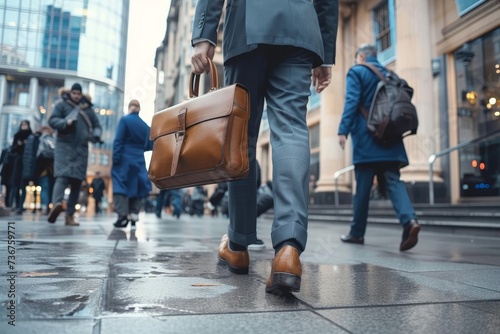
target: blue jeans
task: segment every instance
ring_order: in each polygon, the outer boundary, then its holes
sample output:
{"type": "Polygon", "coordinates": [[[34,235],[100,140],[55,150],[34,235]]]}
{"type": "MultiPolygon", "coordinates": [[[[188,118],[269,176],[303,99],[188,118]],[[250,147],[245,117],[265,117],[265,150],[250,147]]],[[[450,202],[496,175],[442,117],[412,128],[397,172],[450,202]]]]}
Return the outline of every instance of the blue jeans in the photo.
{"type": "Polygon", "coordinates": [[[351,226],[350,235],[354,237],[363,237],[365,233],[366,229],[369,205],[370,194],[373,183],[373,179],[376,174],[383,175],[382,181],[384,184],[397,216],[400,222],[403,226],[411,220],[416,218],[415,212],[407,191],[405,184],[400,179],[399,162],[385,162],[383,163],[368,163],[355,165],[356,187],[356,193],[354,197],[354,217],[351,226]]]}
{"type": "Polygon", "coordinates": [[[182,200],[181,191],[178,189],[174,189],[172,190],[161,190],[157,197],[156,209],[155,212],[158,217],[160,217],[164,206],[171,204],[173,206],[173,210],[172,215],[179,218],[182,212],[182,200]]]}
{"type": "Polygon", "coordinates": [[[40,199],[42,207],[48,207],[51,202],[52,195],[53,185],[48,174],[44,176],[40,177],[38,182],[40,187],[41,187],[41,191],[40,195],[41,199],[40,199]]]}

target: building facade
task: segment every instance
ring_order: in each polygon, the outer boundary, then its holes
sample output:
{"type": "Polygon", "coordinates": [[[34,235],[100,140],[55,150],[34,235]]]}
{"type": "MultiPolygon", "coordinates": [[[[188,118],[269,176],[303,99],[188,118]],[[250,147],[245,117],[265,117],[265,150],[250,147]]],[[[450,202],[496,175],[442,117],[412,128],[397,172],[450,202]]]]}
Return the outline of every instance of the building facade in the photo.
{"type": "Polygon", "coordinates": [[[115,129],[123,109],[129,6],[129,0],[0,0],[0,145],[2,149],[10,145],[22,119],[30,120],[34,131],[40,126],[46,124],[52,108],[59,98],[59,89],[63,87],[69,88],[75,82],[81,83],[84,93],[90,94],[97,115],[103,128],[104,145],[91,145],[88,174],[90,181],[97,170],[109,181],[112,144],[115,129]]]}
{"type": "MultiPolygon", "coordinates": [[[[345,90],[345,76],[354,62],[355,51],[360,44],[371,43],[378,47],[380,62],[406,80],[415,90],[413,101],[419,113],[419,134],[404,139],[411,164],[402,170],[402,176],[414,201],[418,203],[443,202],[447,203],[500,201],[500,19],[500,1],[491,0],[340,0],[340,17],[337,44],[337,61],[334,67],[332,83],[320,96],[312,92],[309,104],[308,122],[310,130],[311,170],[317,185],[314,195],[315,203],[347,203],[351,202],[354,185],[351,170],[338,174],[351,164],[352,149],[349,142],[344,152],[339,146],[337,132],[343,109],[345,90]]],[[[183,24],[168,25],[167,36],[161,49],[164,61],[156,63],[159,71],[175,73],[169,81],[159,82],[157,101],[168,102],[165,107],[187,98],[187,83],[190,72],[190,38],[194,1],[172,1],[172,5],[184,10],[183,24]],[[166,96],[178,96],[172,100],[166,96]]],[[[268,125],[264,114],[259,140],[257,156],[262,169],[262,181],[272,178],[272,164],[268,125]]],[[[220,48],[215,61],[221,64],[220,48]]]]}

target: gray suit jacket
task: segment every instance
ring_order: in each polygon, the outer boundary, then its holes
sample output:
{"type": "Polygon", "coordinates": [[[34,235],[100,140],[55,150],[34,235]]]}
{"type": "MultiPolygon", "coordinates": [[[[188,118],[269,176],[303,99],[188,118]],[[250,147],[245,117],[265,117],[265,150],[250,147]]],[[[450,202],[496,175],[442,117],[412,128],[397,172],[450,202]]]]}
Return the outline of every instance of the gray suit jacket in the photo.
{"type": "MultiPolygon", "coordinates": [[[[227,0],[223,42],[223,53],[225,61],[240,54],[248,52],[256,48],[258,44],[287,45],[304,48],[313,52],[316,56],[314,66],[318,66],[323,63],[328,64],[335,64],[335,53],[339,5],[337,0],[227,0]]],[[[217,30],[225,0],[199,0],[196,9],[192,37],[192,42],[201,39],[206,39],[217,45],[217,30]]]]}

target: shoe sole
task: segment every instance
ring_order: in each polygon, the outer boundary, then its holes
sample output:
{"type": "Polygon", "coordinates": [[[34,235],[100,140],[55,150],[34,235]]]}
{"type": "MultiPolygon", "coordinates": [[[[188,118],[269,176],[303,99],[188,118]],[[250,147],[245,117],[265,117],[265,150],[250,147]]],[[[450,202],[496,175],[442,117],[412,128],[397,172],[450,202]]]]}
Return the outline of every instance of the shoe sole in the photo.
{"type": "Polygon", "coordinates": [[[406,241],[402,243],[400,247],[400,251],[405,251],[410,249],[414,247],[418,242],[418,235],[421,229],[420,225],[416,225],[411,228],[409,235],[406,241]]]}
{"type": "Polygon", "coordinates": [[[48,218],[48,222],[51,223],[55,223],[56,220],[59,215],[63,210],[63,209],[62,205],[57,205],[49,214],[48,218]]]}
{"type": "Polygon", "coordinates": [[[132,222],[130,221],[129,220],[125,218],[126,219],[122,219],[119,223],[121,224],[117,225],[118,222],[113,223],[113,226],[116,228],[125,228],[127,227],[129,222],[132,222]]]}
{"type": "Polygon", "coordinates": [[[272,279],[272,285],[266,288],[266,292],[272,294],[277,295],[281,295],[288,294],[292,292],[299,292],[301,283],[301,277],[299,277],[289,273],[274,273],[272,279]]]}
{"type": "Polygon", "coordinates": [[[342,240],[342,239],[340,240],[344,243],[355,244],[364,245],[364,240],[362,241],[352,241],[342,240]]]}
{"type": "Polygon", "coordinates": [[[232,266],[230,263],[220,257],[219,258],[219,264],[226,265],[231,272],[237,274],[248,274],[249,270],[248,268],[240,268],[232,266]]]}
{"type": "Polygon", "coordinates": [[[247,249],[253,251],[261,251],[265,249],[266,247],[265,245],[261,245],[251,244],[252,245],[248,245],[247,249]]]}

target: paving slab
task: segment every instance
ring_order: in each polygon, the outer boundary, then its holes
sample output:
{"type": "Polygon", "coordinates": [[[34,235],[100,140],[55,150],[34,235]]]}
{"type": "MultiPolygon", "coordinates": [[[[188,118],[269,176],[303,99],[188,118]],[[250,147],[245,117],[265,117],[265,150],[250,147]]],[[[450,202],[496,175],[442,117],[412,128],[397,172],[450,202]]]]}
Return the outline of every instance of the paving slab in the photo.
{"type": "Polygon", "coordinates": [[[30,214],[0,217],[0,261],[8,263],[8,222],[15,226],[15,278],[10,281],[12,274],[5,266],[0,267],[0,308],[5,315],[0,323],[0,333],[175,333],[464,333],[498,333],[500,311],[500,238],[452,233],[423,231],[418,246],[408,252],[398,252],[401,230],[397,225],[370,226],[367,232],[367,243],[363,246],[340,243],[339,236],[348,230],[348,224],[310,223],[307,249],[301,256],[303,267],[301,291],[289,296],[272,296],[264,291],[274,253],[270,236],[272,220],[260,219],[258,225],[258,235],[266,244],[264,251],[250,251],[251,264],[248,275],[235,275],[218,263],[217,250],[221,235],[227,232],[228,219],[223,217],[192,217],[185,215],[178,220],[167,216],[159,220],[152,214],[141,213],[137,228],[113,229],[114,214],[95,217],[82,215],[80,227],[67,227],[60,219],[54,224],[47,223],[44,216],[30,214]],[[8,306],[15,302],[15,328],[8,323],[8,306]],[[16,297],[8,297],[13,287],[16,297]]]}

